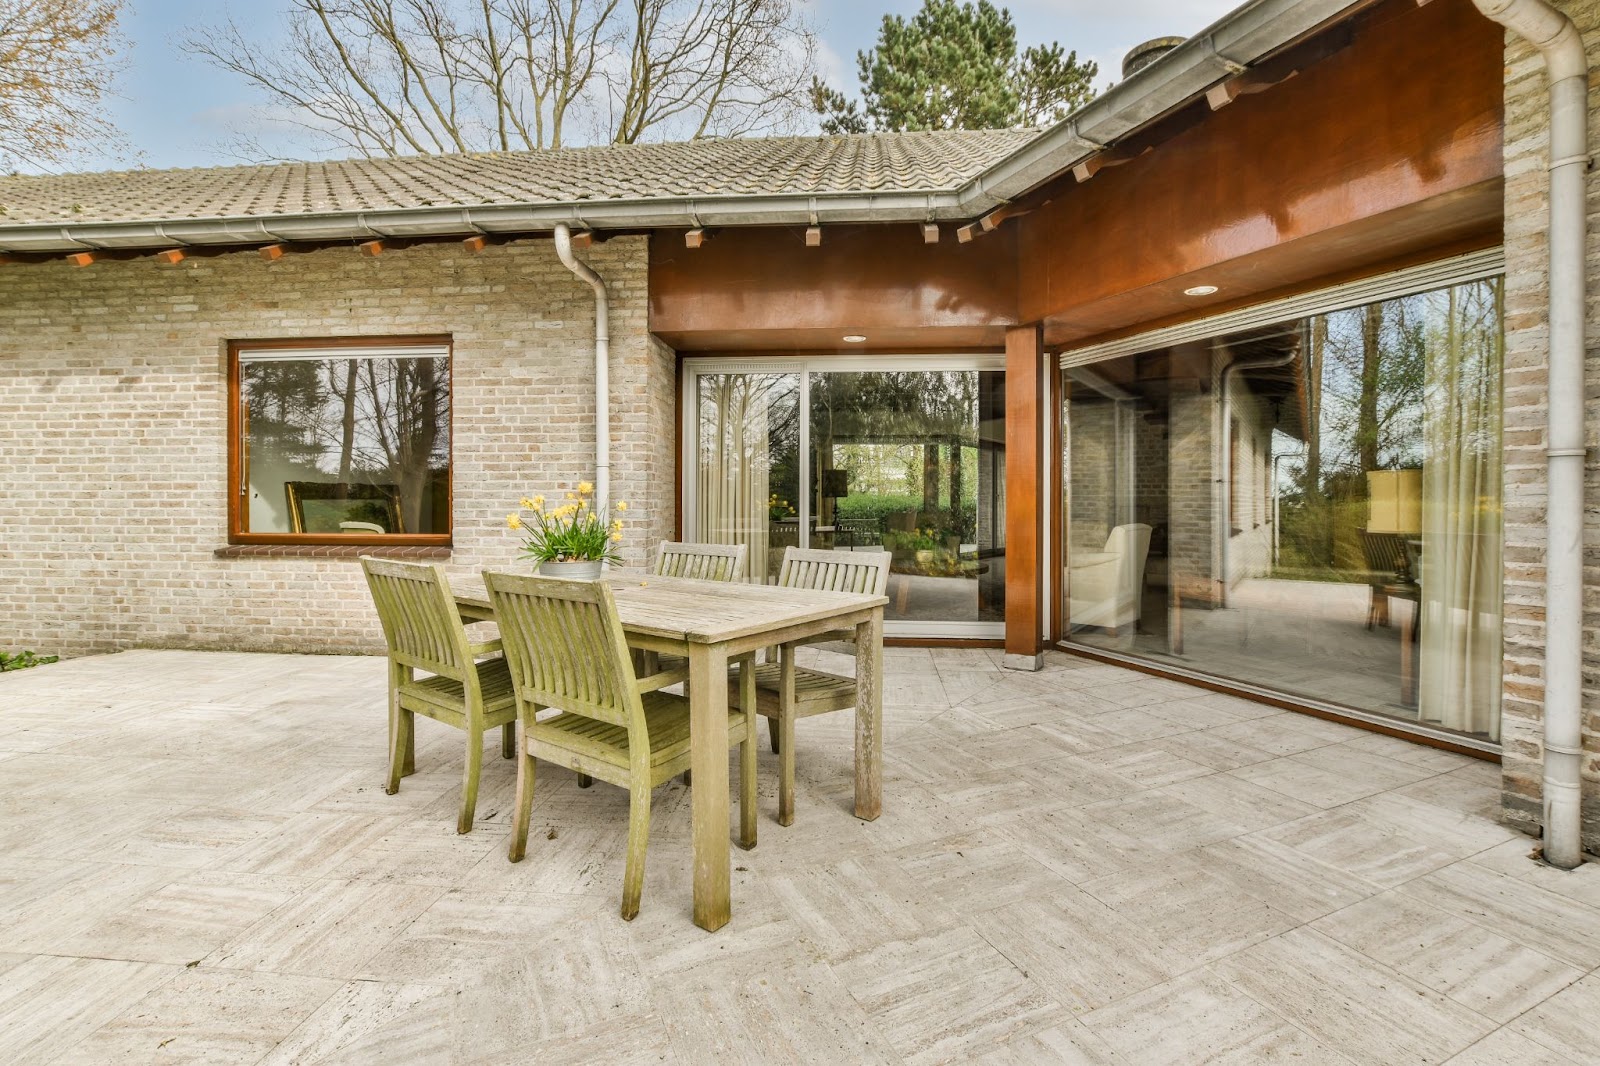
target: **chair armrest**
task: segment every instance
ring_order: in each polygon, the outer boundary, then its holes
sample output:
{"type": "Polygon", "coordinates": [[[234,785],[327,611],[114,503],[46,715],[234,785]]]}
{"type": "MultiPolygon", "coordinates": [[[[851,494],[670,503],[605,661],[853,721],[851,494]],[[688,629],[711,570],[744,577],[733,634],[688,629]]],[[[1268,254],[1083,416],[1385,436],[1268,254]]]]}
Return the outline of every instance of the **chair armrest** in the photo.
{"type": "Polygon", "coordinates": [[[469,644],[469,654],[474,658],[485,655],[503,652],[503,644],[501,639],[497,638],[488,641],[469,644]]]}
{"type": "Polygon", "coordinates": [[[1074,569],[1103,565],[1110,562],[1114,562],[1122,558],[1121,553],[1085,553],[1068,555],[1068,567],[1074,569]]]}

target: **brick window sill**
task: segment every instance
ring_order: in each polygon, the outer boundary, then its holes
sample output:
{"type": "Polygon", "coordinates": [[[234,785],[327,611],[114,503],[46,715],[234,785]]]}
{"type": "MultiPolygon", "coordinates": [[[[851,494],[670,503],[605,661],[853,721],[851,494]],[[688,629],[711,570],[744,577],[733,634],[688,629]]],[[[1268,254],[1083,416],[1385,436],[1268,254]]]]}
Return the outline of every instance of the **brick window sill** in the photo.
{"type": "Polygon", "coordinates": [[[234,544],[216,548],[213,553],[216,558],[314,558],[353,559],[366,555],[383,558],[407,560],[450,560],[452,549],[448,545],[313,545],[291,544],[234,544]]]}

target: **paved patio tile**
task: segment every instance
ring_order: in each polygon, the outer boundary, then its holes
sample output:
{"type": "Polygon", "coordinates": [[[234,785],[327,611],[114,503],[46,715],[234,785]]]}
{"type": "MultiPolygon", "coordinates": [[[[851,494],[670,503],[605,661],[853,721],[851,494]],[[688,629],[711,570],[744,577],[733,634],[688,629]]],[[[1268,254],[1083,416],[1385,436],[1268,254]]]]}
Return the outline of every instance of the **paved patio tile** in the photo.
{"type": "Polygon", "coordinates": [[[218,1066],[257,1061],[272,1050],[342,986],[336,981],[270,973],[185,970],[155,989],[70,1049],[66,1059],[77,1066],[122,1066],[204,1064],[218,1066]]]}
{"type": "Polygon", "coordinates": [[[1199,971],[1153,987],[1140,994],[1095,1011],[1084,1018],[1084,1024],[1131,1063],[1147,1066],[1184,1066],[1201,1063],[1301,1063],[1340,1064],[1352,1062],[1211,971],[1199,971]]]}
{"type": "Polygon", "coordinates": [[[1510,1029],[1499,1029],[1447,1061],[1447,1066],[1566,1066],[1574,1066],[1586,1060],[1569,1057],[1536,1042],[1510,1029]]]}
{"type": "Polygon", "coordinates": [[[177,974],[176,968],[154,964],[90,958],[39,955],[6,970],[0,985],[0,1060],[12,1066],[30,1066],[58,1060],[83,1039],[118,1016],[127,1006],[143,997],[151,988],[177,974]]]}
{"type": "Polygon", "coordinates": [[[909,1063],[947,1062],[977,1054],[1046,1019],[1058,1019],[1063,1008],[1015,964],[969,927],[957,926],[924,937],[887,943],[835,968],[840,979],[902,1060],[909,1063]]]}
{"type": "Polygon", "coordinates": [[[1463,919],[1391,890],[1313,922],[1311,927],[1498,1022],[1506,1023],[1580,979],[1585,972],[1463,919]]]}
{"type": "Polygon", "coordinates": [[[1600,1013],[1600,976],[1590,974],[1525,1014],[1509,1027],[1515,1032],[1552,1051],[1578,1062],[1593,1061],[1595,1050],[1594,1020],[1600,1013]]]}
{"type": "Polygon", "coordinates": [[[1244,951],[1216,965],[1219,973],[1252,997],[1354,1062],[1400,1066],[1422,1063],[1440,1063],[1496,1028],[1482,1015],[1317,932],[1299,928],[1244,951]]]}
{"type": "MultiPolygon", "coordinates": [[[[59,663],[0,681],[0,1062],[507,1063],[537,1047],[540,1062],[834,1061],[1139,1066],[1166,1063],[1580,1062],[1592,1057],[1592,1019],[1600,1009],[1600,865],[1562,874],[1528,859],[1531,842],[1498,825],[1497,769],[1482,762],[1054,652],[1036,675],[1001,670],[994,649],[891,649],[886,688],[885,815],[871,824],[853,818],[852,718],[840,713],[799,723],[796,824],[776,826],[775,757],[761,744],[759,848],[733,852],[733,922],[713,936],[691,925],[690,790],[677,780],[655,791],[642,913],[630,924],[618,918],[628,799],[609,785],[580,790],[570,771],[541,765],[527,859],[505,860],[515,773],[488,737],[475,831],[455,834],[463,736],[419,721],[416,774],[387,796],[382,660],[144,650],[59,663]]],[[[835,648],[805,650],[809,662],[848,666],[835,648]]]]}

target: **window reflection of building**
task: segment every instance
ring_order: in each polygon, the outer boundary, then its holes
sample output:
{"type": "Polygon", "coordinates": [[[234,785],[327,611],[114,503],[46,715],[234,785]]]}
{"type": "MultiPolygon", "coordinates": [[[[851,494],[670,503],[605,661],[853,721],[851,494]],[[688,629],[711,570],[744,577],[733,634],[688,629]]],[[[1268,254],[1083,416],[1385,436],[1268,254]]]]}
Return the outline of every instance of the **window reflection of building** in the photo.
{"type": "Polygon", "coordinates": [[[1325,702],[1495,738],[1498,734],[1501,551],[1499,461],[1500,283],[1490,279],[1201,339],[1188,339],[1065,370],[1065,602],[1069,640],[1105,650],[1166,661],[1194,671],[1325,702]],[[1128,593],[1106,578],[1113,555],[1124,573],[1138,571],[1140,605],[1132,612],[1116,601],[1128,593]],[[1150,529],[1145,562],[1136,568],[1139,527],[1150,529]]]}

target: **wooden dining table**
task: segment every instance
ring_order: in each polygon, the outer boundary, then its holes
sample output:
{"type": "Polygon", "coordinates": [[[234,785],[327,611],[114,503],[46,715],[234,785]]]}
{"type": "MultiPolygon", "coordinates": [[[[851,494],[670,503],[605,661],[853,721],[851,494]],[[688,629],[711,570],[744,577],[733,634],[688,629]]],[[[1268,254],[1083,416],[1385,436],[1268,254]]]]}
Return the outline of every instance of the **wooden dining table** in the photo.
{"type": "MultiPolygon", "coordinates": [[[[795,643],[852,628],[856,642],[855,815],[866,821],[881,814],[882,643],[885,596],[807,590],[771,586],[613,573],[607,577],[630,647],[688,658],[689,674],[694,921],[705,930],[716,931],[731,918],[728,756],[729,664],[761,648],[795,643]]],[[[481,579],[453,580],[452,585],[459,612],[465,621],[493,620],[494,612],[481,579]]]]}

